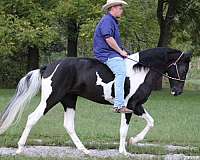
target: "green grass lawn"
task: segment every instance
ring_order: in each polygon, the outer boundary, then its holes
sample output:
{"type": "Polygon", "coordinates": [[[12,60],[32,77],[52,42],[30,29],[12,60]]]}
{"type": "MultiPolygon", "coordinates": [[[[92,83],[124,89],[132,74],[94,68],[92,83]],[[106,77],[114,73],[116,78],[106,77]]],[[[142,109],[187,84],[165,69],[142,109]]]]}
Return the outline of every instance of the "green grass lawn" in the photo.
{"type": "MultiPolygon", "coordinates": [[[[195,146],[200,148],[200,107],[199,103],[200,93],[199,91],[185,91],[182,96],[176,97],[171,96],[168,90],[165,90],[153,93],[145,105],[145,107],[155,120],[155,126],[148,134],[143,142],[165,144],[188,145],[195,146]]],[[[119,145],[112,145],[113,142],[119,142],[120,114],[111,113],[111,106],[101,105],[79,97],[77,104],[76,121],[76,131],[83,143],[89,148],[99,148],[103,149],[110,148],[117,148],[119,145]],[[93,142],[95,144],[89,144],[89,142],[93,142]],[[109,142],[111,144],[105,144],[105,142],[109,142]]],[[[41,119],[33,129],[28,139],[28,145],[59,145],[63,146],[68,145],[73,145],[63,126],[63,110],[62,105],[58,104],[41,119]],[[36,140],[41,138],[42,142],[36,140]]],[[[27,117],[36,107],[41,99],[37,95],[31,102],[31,103],[25,110],[19,124],[13,126],[2,135],[0,135],[0,146],[16,147],[26,123],[27,117]]],[[[128,133],[128,137],[133,136],[140,132],[144,128],[146,123],[141,119],[133,115],[128,133]]],[[[15,90],[8,90],[0,89],[0,112],[2,112],[15,90]]],[[[133,147],[128,147],[129,151],[135,151],[144,153],[153,153],[158,151],[159,149],[148,151],[144,149],[136,149],[133,147]]],[[[158,153],[164,154],[162,150],[158,153]]]]}

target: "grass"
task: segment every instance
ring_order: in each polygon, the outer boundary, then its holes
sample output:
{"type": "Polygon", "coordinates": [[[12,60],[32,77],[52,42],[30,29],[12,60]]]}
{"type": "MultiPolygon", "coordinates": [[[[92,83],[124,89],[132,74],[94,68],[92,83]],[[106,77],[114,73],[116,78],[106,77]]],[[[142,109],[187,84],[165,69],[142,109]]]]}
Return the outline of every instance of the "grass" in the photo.
{"type": "MultiPolygon", "coordinates": [[[[200,148],[200,109],[199,103],[200,91],[186,91],[182,96],[176,97],[171,96],[168,90],[162,90],[164,91],[154,92],[145,105],[146,108],[155,120],[155,127],[148,134],[143,142],[164,144],[172,144],[185,146],[188,145],[200,148]]],[[[79,98],[77,103],[76,128],[77,133],[84,144],[89,148],[98,148],[102,149],[113,148],[118,148],[118,145],[112,143],[115,142],[119,142],[119,136],[120,114],[115,114],[111,112],[111,107],[95,103],[82,98],[79,98]],[[94,142],[92,144],[88,142],[94,142]]],[[[28,145],[49,145],[64,146],[73,145],[63,126],[63,107],[59,104],[49,111],[47,115],[42,118],[32,130],[28,138],[28,145]],[[38,142],[38,138],[43,141],[38,142]]],[[[31,101],[31,104],[25,110],[19,124],[10,128],[6,133],[0,136],[0,146],[17,147],[17,143],[22,133],[26,123],[27,117],[36,107],[41,97],[37,96],[31,101]]],[[[128,137],[134,136],[142,130],[145,126],[145,122],[136,116],[133,116],[128,133],[128,137]]],[[[166,154],[166,151],[159,147],[146,148],[134,147],[129,146],[127,151],[134,153],[166,154]]],[[[0,89],[0,112],[2,112],[15,90],[0,89]]],[[[188,154],[196,155],[200,154],[200,149],[194,151],[184,152],[188,154]]]]}

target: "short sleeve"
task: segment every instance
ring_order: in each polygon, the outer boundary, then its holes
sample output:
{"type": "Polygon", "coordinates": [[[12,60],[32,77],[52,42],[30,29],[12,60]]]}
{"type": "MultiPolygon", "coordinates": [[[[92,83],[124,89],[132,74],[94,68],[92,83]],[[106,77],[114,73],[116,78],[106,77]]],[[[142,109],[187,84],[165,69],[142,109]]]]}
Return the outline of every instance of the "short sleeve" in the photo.
{"type": "Polygon", "coordinates": [[[104,38],[105,39],[111,37],[115,36],[114,35],[113,32],[114,34],[114,28],[111,20],[109,19],[104,19],[101,24],[100,27],[100,31],[102,35],[104,38]]]}

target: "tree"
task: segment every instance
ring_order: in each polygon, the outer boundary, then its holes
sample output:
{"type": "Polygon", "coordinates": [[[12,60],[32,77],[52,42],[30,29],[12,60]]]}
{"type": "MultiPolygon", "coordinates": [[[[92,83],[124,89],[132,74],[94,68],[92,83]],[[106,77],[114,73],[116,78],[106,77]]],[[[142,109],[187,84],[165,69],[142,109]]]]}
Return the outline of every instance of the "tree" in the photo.
{"type": "MultiPolygon", "coordinates": [[[[172,28],[174,24],[174,19],[176,15],[176,8],[177,10],[176,2],[172,0],[158,0],[157,11],[157,15],[158,21],[160,28],[160,34],[157,47],[167,47],[169,46],[172,39],[172,28]]],[[[155,89],[153,90],[158,90],[162,89],[162,76],[155,84],[153,88],[155,89]]]]}
{"type": "MultiPolygon", "coordinates": [[[[0,65],[0,84],[3,80],[5,84],[9,78],[13,84],[26,72],[39,67],[39,63],[50,62],[57,58],[62,58],[66,53],[67,49],[67,56],[91,56],[93,45],[93,36],[96,26],[103,14],[101,8],[106,0],[56,0],[40,0],[36,1],[30,0],[23,1],[15,0],[11,1],[7,0],[0,0],[0,58],[2,63],[0,65]],[[56,54],[53,53],[62,51],[62,53],[56,54]]],[[[148,48],[159,46],[168,46],[183,49],[192,49],[197,54],[200,47],[199,43],[200,13],[200,5],[198,1],[190,0],[175,1],[167,0],[149,1],[127,0],[129,5],[125,10],[125,15],[120,21],[120,28],[122,39],[126,48],[133,52],[136,52],[148,48]]]]}
{"type": "MultiPolygon", "coordinates": [[[[67,55],[70,56],[76,57],[77,53],[78,39],[81,28],[81,26],[87,25],[88,20],[90,20],[95,21],[95,20],[101,13],[101,3],[103,6],[103,2],[99,1],[81,0],[70,0],[66,1],[60,1],[58,7],[57,7],[55,12],[56,12],[60,27],[62,37],[66,37],[67,39],[67,55]]],[[[90,29],[89,33],[92,30],[90,29]]]]}
{"type": "Polygon", "coordinates": [[[2,67],[1,77],[4,77],[4,79],[12,79],[13,81],[12,85],[16,83],[19,79],[26,72],[35,69],[39,67],[39,59],[40,53],[43,48],[47,46],[58,38],[58,35],[55,28],[54,28],[52,19],[54,18],[53,13],[49,10],[49,8],[45,10],[43,6],[43,2],[41,1],[36,2],[31,0],[23,1],[13,0],[15,1],[2,0],[4,1],[0,1],[0,40],[1,38],[0,45],[0,51],[1,59],[3,63],[1,64],[4,69],[2,67]]]}
{"type": "Polygon", "coordinates": [[[172,0],[158,0],[157,15],[158,21],[160,28],[160,35],[158,43],[158,47],[165,47],[169,46],[171,41],[172,35],[172,28],[174,23],[174,19],[176,15],[176,2],[175,2],[172,0]]]}
{"type": "MultiPolygon", "coordinates": [[[[131,51],[133,53],[139,51],[143,50],[142,49],[155,47],[159,36],[158,29],[159,31],[159,27],[157,23],[155,8],[156,3],[153,1],[145,1],[129,0],[128,3],[129,4],[125,9],[124,15],[122,19],[120,19],[120,28],[122,40],[124,47],[131,51]]],[[[79,44],[79,54],[83,55],[84,56],[90,56],[92,52],[92,47],[93,43],[92,43],[94,31],[97,24],[104,13],[104,12],[101,11],[101,7],[105,2],[104,0],[104,2],[96,6],[96,15],[98,15],[94,18],[88,18],[85,23],[85,24],[80,25],[79,44]]]]}
{"type": "MultiPolygon", "coordinates": [[[[199,19],[200,11],[199,12],[200,7],[200,3],[196,1],[190,0],[175,1],[171,0],[158,0],[157,14],[159,26],[160,26],[160,35],[158,43],[158,47],[176,46],[180,47],[180,49],[186,48],[191,48],[195,46],[195,45],[199,46],[199,36],[200,34],[199,29],[200,23],[199,19]],[[178,46],[171,43],[173,39],[174,37],[174,42],[178,42],[178,46]],[[184,42],[187,41],[191,47],[187,47],[189,46],[184,42]]],[[[162,88],[162,77],[154,87],[157,90],[162,88]]]]}
{"type": "Polygon", "coordinates": [[[120,23],[120,26],[121,34],[124,44],[127,48],[133,52],[137,52],[142,50],[146,48],[150,48],[155,47],[155,45],[159,36],[158,32],[159,28],[157,22],[155,11],[155,5],[156,5],[154,1],[145,1],[129,0],[128,3],[129,4],[125,9],[125,14],[122,19],[120,23]]]}
{"type": "Polygon", "coordinates": [[[196,55],[200,55],[200,43],[199,45],[200,37],[200,29],[199,31],[200,25],[200,2],[192,0],[183,0],[183,2],[182,3],[178,3],[178,9],[177,13],[175,26],[173,30],[173,41],[172,45],[183,50],[188,50],[193,51],[193,54],[196,55]]]}
{"type": "Polygon", "coordinates": [[[2,48],[7,46],[7,52],[1,54],[9,54],[9,53],[14,55],[19,53],[26,54],[27,58],[27,69],[28,71],[39,67],[39,50],[53,41],[57,38],[57,34],[52,26],[51,22],[52,16],[53,18],[52,12],[48,10],[44,10],[42,5],[38,1],[38,3],[31,0],[23,1],[14,0],[13,2],[5,0],[0,2],[1,8],[2,10],[1,14],[4,18],[4,22],[5,26],[4,29],[4,33],[1,37],[3,43],[1,43],[2,48]],[[10,36],[4,36],[8,34],[10,36]]]}

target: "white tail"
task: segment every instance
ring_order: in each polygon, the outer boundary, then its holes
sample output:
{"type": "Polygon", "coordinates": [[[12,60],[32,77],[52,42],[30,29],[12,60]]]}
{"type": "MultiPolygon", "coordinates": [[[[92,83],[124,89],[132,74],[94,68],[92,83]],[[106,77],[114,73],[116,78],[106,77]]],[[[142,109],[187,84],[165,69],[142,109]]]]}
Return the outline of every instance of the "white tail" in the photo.
{"type": "Polygon", "coordinates": [[[30,72],[24,77],[20,80],[19,84],[18,84],[15,96],[11,99],[5,110],[0,116],[0,134],[2,134],[11,126],[13,122],[18,116],[17,121],[19,120],[22,113],[26,104],[27,106],[33,96],[34,97],[38,92],[41,86],[41,78],[40,69],[38,69],[30,72]]]}

